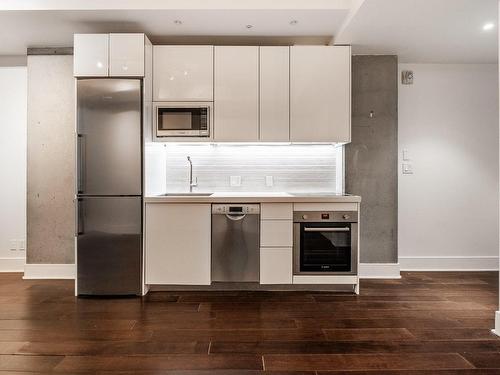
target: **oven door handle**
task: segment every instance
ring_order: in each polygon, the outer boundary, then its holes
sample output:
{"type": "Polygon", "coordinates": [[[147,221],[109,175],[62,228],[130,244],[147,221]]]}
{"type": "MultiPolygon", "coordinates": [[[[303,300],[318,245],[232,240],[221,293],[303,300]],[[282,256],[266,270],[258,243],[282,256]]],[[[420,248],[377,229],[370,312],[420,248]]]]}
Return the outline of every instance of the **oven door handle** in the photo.
{"type": "Polygon", "coordinates": [[[347,227],[341,227],[329,228],[309,227],[305,227],[304,230],[306,232],[349,232],[351,228],[347,227]]]}

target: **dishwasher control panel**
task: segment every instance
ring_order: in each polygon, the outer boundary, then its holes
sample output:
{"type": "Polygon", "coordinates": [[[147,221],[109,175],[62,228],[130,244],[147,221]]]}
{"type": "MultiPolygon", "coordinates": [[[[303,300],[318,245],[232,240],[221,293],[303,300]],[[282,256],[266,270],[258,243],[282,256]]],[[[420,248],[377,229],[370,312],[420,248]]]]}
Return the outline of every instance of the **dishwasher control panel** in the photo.
{"type": "Polygon", "coordinates": [[[260,204],[212,204],[212,214],[230,214],[234,215],[255,214],[260,214],[260,204]]]}

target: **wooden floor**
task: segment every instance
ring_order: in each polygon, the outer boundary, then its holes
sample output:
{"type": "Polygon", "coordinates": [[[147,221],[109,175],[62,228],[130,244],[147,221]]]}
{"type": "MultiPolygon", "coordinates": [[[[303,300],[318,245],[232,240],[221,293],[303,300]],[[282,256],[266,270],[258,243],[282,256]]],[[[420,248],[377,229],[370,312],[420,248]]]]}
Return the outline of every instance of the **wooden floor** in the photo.
{"type": "Polygon", "coordinates": [[[144,298],[114,299],[75,299],[72,281],[23,281],[20,274],[0,274],[0,374],[174,374],[253,375],[265,373],[284,374],[339,374],[349,370],[349,374],[500,374],[500,339],[489,332],[494,324],[494,311],[498,309],[498,273],[405,273],[401,280],[362,281],[360,296],[327,292],[154,292],[144,298]]]}

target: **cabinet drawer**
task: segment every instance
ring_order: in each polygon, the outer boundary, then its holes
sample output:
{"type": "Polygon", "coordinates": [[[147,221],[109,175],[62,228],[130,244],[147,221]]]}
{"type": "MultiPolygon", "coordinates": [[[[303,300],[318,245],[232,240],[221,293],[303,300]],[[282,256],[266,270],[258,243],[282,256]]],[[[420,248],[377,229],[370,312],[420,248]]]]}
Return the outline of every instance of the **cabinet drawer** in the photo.
{"type": "Polygon", "coordinates": [[[261,247],[292,247],[292,239],[293,225],[292,221],[284,220],[266,220],[261,222],[261,247]]]}
{"type": "Polygon", "coordinates": [[[261,248],[260,253],[260,284],[292,284],[292,248],[261,248]]]}
{"type": "Polygon", "coordinates": [[[261,206],[261,220],[293,220],[293,203],[262,203],[261,206]]]}

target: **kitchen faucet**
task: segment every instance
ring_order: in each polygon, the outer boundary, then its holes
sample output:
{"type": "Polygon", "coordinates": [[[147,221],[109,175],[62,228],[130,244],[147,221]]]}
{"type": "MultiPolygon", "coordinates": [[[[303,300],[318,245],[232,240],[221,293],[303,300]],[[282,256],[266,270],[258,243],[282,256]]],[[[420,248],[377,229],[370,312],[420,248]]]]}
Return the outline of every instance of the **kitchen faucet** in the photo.
{"type": "Polygon", "coordinates": [[[193,168],[192,161],[190,156],[187,156],[187,159],[189,163],[189,192],[191,193],[193,189],[193,187],[196,187],[197,185],[197,177],[193,182],[193,168]]]}

